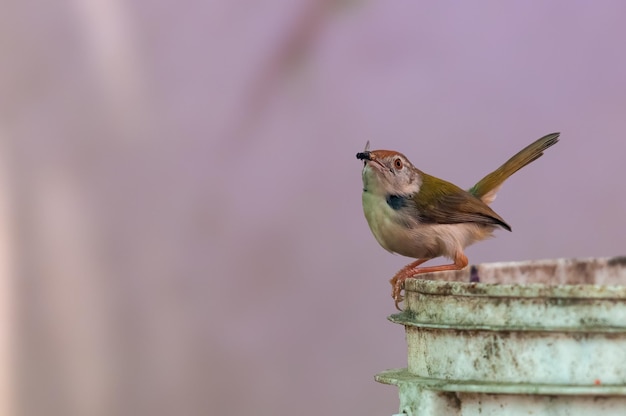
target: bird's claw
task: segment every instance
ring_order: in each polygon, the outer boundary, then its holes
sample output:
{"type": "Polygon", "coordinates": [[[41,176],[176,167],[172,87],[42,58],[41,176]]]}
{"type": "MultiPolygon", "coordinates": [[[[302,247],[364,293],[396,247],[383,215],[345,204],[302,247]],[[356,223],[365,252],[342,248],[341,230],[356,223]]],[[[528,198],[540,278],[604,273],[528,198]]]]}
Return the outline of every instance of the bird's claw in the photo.
{"type": "Polygon", "coordinates": [[[399,294],[397,298],[394,298],[394,304],[397,310],[401,312],[404,310],[398,304],[404,300],[404,297],[400,295],[399,294]]]}
{"type": "Polygon", "coordinates": [[[392,287],[392,297],[394,300],[395,308],[402,312],[402,308],[400,308],[399,303],[403,302],[404,298],[401,293],[404,287],[404,279],[397,275],[390,280],[392,287]]]}

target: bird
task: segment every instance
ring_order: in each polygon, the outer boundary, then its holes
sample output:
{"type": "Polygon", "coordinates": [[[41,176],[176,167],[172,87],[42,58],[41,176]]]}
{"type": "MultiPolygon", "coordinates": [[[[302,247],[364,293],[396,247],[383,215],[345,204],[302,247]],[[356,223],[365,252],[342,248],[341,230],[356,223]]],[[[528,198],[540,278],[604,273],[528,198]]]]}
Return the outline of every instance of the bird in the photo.
{"type": "Polygon", "coordinates": [[[369,150],[369,140],[363,152],[356,153],[356,158],[363,161],[362,177],[363,183],[362,202],[364,214],[370,229],[378,243],[387,251],[416,259],[402,269],[390,280],[395,307],[400,310],[399,303],[403,301],[402,291],[406,279],[418,274],[463,269],[469,264],[463,249],[472,244],[491,237],[497,228],[511,231],[510,225],[490,207],[505,180],[520,169],[541,157],[544,151],[558,142],[560,133],[552,133],[542,137],[521,150],[497,169],[487,175],[467,190],[417,169],[404,154],[391,150],[369,150]],[[438,266],[420,267],[422,263],[438,257],[450,258],[452,263],[438,266]]]}

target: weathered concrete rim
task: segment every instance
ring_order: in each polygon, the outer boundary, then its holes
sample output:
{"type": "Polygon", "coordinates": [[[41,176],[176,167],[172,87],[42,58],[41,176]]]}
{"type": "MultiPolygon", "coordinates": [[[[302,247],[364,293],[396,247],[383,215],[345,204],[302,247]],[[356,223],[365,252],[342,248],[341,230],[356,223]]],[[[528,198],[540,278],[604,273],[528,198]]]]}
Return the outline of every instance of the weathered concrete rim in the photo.
{"type": "Polygon", "coordinates": [[[622,300],[626,301],[626,286],[612,286],[578,284],[574,285],[549,285],[536,283],[522,284],[477,283],[428,280],[410,278],[405,281],[405,290],[420,293],[432,295],[478,297],[523,298],[544,298],[593,299],[622,300]]]}
{"type": "Polygon", "coordinates": [[[563,326],[533,326],[525,325],[521,326],[509,325],[477,325],[455,324],[434,324],[430,322],[421,322],[415,319],[415,314],[405,311],[398,314],[389,315],[387,319],[393,323],[414,327],[427,329],[438,330],[473,331],[485,331],[500,332],[504,331],[515,332],[535,332],[568,333],[619,334],[623,333],[626,334],[626,327],[610,326],[573,326],[569,327],[563,326]]]}
{"type": "Polygon", "coordinates": [[[471,269],[468,267],[462,270],[422,274],[405,281],[405,291],[431,295],[506,298],[549,298],[626,300],[626,257],[588,258],[565,258],[510,262],[483,263],[475,266],[476,276],[480,276],[481,282],[470,282],[471,269]]]}
{"type": "Polygon", "coordinates": [[[411,384],[417,387],[436,391],[451,392],[526,395],[524,394],[543,395],[576,395],[599,396],[626,396],[626,385],[604,385],[600,384],[580,385],[511,383],[496,382],[492,383],[476,381],[448,380],[419,377],[409,373],[405,367],[401,369],[389,369],[375,375],[375,381],[385,384],[400,386],[401,385],[411,384]]]}

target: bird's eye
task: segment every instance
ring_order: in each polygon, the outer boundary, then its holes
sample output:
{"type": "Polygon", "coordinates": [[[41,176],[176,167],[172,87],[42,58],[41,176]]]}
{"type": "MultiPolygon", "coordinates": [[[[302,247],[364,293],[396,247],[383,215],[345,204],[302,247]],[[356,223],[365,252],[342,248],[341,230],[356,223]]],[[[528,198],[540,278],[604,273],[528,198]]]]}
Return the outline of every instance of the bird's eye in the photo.
{"type": "Polygon", "coordinates": [[[399,170],[402,169],[403,165],[403,163],[401,159],[400,158],[396,158],[394,161],[394,167],[399,170]]]}

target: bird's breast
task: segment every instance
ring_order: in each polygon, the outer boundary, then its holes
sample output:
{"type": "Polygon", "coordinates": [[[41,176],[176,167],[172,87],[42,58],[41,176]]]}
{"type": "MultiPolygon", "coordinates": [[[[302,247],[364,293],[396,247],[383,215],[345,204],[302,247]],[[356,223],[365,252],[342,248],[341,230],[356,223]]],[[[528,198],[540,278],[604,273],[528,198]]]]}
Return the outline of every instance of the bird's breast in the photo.
{"type": "Polygon", "coordinates": [[[422,223],[418,220],[417,216],[402,208],[399,201],[364,191],[362,197],[364,213],[370,228],[379,244],[388,251],[415,258],[431,258],[441,256],[453,257],[456,250],[461,249],[475,242],[490,236],[495,227],[483,227],[472,223],[450,224],[442,224],[422,223]]]}
{"type": "MultiPolygon", "coordinates": [[[[364,190],[362,198],[364,213],[371,231],[378,242],[382,247],[391,252],[409,256],[417,257],[410,253],[415,252],[416,241],[414,239],[415,230],[422,228],[417,218],[412,218],[400,210],[400,201],[393,198],[390,199],[364,190]]],[[[423,238],[419,243],[420,246],[425,247],[429,245],[423,238]]]]}

